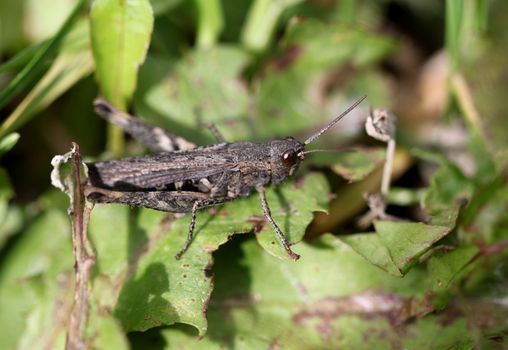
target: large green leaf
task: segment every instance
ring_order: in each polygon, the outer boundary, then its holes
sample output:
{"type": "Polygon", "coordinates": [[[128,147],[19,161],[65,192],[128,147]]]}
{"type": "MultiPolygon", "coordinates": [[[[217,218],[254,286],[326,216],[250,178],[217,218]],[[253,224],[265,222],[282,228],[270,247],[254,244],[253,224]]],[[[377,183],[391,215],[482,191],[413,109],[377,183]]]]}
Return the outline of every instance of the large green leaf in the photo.
{"type": "Polygon", "coordinates": [[[296,263],[279,261],[258,249],[252,241],[244,241],[240,250],[237,242],[232,242],[217,253],[214,267],[215,277],[215,287],[208,311],[209,327],[207,335],[203,338],[199,337],[187,327],[177,326],[131,335],[133,349],[142,349],[152,342],[164,349],[258,349],[262,348],[301,349],[431,349],[472,348],[481,344],[496,344],[491,340],[491,334],[503,326],[506,311],[491,312],[496,303],[473,303],[465,305],[454,305],[432,315],[426,315],[433,310],[428,291],[432,283],[428,280],[424,269],[413,269],[403,279],[391,276],[376,268],[334,237],[327,234],[311,244],[303,243],[301,247],[302,259],[296,263]],[[471,322],[471,318],[486,317],[489,323],[471,322]]]}
{"type": "MultiPolygon", "coordinates": [[[[195,140],[196,136],[207,122],[217,124],[220,130],[228,141],[239,140],[245,140],[248,135],[245,128],[231,127],[229,122],[246,116],[248,109],[248,93],[245,85],[239,77],[248,62],[248,55],[241,50],[232,46],[217,46],[207,50],[196,50],[191,52],[167,74],[146,92],[142,99],[136,103],[136,109],[140,114],[153,120],[166,121],[166,125],[173,131],[195,140]]],[[[211,134],[205,130],[200,133],[211,134]]]]}
{"type": "Polygon", "coordinates": [[[185,329],[174,327],[160,331],[166,342],[166,349],[218,349],[222,348],[253,349],[276,347],[292,349],[343,349],[390,349],[392,344],[400,338],[396,328],[410,318],[429,310],[423,298],[425,283],[421,271],[413,271],[403,279],[390,276],[368,263],[334,237],[327,235],[310,245],[306,243],[300,245],[301,260],[295,263],[280,261],[259,250],[252,241],[244,242],[241,251],[233,243],[218,253],[214,269],[216,276],[215,288],[208,311],[210,325],[206,337],[200,340],[185,329]]]}
{"type": "Polygon", "coordinates": [[[96,68],[96,77],[103,95],[120,109],[125,109],[135,90],[139,65],[143,62],[149,45],[153,26],[153,14],[149,0],[94,0],[90,16],[91,24],[92,47],[96,68]]]}
{"type": "MultiPolygon", "coordinates": [[[[248,198],[216,208],[199,212],[197,216],[196,236],[189,249],[179,261],[174,258],[182,246],[188,231],[189,216],[177,220],[174,215],[145,209],[131,211],[127,206],[113,205],[97,205],[92,215],[90,226],[90,233],[97,251],[99,272],[108,277],[119,296],[114,312],[127,330],[144,330],[161,325],[179,322],[194,325],[203,335],[207,327],[205,313],[212,288],[212,282],[208,270],[212,264],[211,253],[236,233],[256,232],[256,237],[265,250],[281,259],[288,259],[286,252],[281,248],[271,226],[265,223],[257,194],[248,198]]],[[[290,242],[295,243],[301,240],[314,211],[323,210],[327,199],[328,190],[324,176],[311,174],[302,179],[267,191],[267,197],[274,218],[279,224],[290,242]]]]}

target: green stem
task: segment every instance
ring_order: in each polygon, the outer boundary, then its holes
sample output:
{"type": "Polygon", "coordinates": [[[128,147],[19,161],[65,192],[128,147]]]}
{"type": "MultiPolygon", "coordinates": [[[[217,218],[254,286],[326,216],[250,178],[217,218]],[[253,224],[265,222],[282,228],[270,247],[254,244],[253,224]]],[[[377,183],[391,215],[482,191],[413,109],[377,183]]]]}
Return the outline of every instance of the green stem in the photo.
{"type": "Polygon", "coordinates": [[[223,14],[220,0],[195,0],[198,12],[197,46],[202,49],[206,49],[214,46],[218,39],[222,31],[224,23],[223,18],[223,14]]]}
{"type": "Polygon", "coordinates": [[[125,145],[125,141],[124,137],[123,130],[115,125],[109,124],[108,127],[106,148],[111,154],[118,157],[123,155],[125,145]]]}
{"type": "Polygon", "coordinates": [[[252,5],[247,16],[247,20],[242,32],[242,43],[246,48],[255,52],[260,52],[266,49],[269,43],[277,23],[277,21],[282,13],[286,8],[299,2],[299,0],[255,0],[252,5]]]}

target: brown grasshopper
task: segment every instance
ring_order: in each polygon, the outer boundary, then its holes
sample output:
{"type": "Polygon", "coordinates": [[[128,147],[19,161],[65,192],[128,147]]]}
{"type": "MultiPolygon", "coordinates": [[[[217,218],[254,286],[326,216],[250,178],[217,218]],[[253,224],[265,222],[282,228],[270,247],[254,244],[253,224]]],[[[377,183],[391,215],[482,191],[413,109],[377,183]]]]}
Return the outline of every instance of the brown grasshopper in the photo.
{"type": "Polygon", "coordinates": [[[313,142],[365,99],[364,95],[351,105],[348,109],[302,143],[292,137],[277,139],[264,143],[241,142],[225,143],[215,128],[212,130],[221,142],[217,144],[201,147],[158,127],[147,125],[127,114],[116,110],[103,99],[97,99],[94,104],[96,112],[110,122],[119,126],[132,136],[157,154],[98,162],[87,164],[89,171],[89,179],[85,192],[88,200],[97,203],[119,203],[177,213],[192,213],[186,243],[176,256],[179,260],[191,243],[196,221],[196,213],[198,209],[217,205],[250,195],[254,189],[258,192],[265,217],[272,225],[278,239],[290,258],[297,260],[300,256],[293,252],[288,241],[272,217],[265,195],[265,186],[281,184],[295,172],[306,154],[313,151],[305,151],[305,146],[313,142]]]}

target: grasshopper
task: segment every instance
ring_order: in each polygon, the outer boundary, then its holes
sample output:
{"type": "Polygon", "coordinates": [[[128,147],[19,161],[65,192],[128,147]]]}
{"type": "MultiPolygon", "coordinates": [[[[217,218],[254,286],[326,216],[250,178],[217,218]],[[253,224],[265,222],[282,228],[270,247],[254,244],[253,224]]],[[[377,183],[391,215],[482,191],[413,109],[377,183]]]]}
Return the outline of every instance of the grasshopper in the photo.
{"type": "Polygon", "coordinates": [[[291,259],[296,260],[300,257],[291,250],[290,244],[273,218],[265,194],[265,186],[280,184],[294,174],[307,153],[314,152],[305,150],[306,146],[314,141],[362,102],[367,96],[363,96],[355,102],[346,110],[302,143],[292,137],[277,139],[264,143],[240,142],[226,143],[214,127],[212,130],[220,142],[216,144],[200,147],[163,129],[143,123],[128,114],[117,110],[100,97],[94,101],[95,111],[108,121],[120,127],[155,153],[151,155],[88,163],[89,177],[85,192],[88,200],[95,203],[119,203],[177,213],[192,213],[186,240],[176,258],[180,259],[192,242],[196,219],[196,212],[200,209],[221,204],[250,195],[254,189],[258,192],[264,215],[273,228],[280,243],[291,259]]]}

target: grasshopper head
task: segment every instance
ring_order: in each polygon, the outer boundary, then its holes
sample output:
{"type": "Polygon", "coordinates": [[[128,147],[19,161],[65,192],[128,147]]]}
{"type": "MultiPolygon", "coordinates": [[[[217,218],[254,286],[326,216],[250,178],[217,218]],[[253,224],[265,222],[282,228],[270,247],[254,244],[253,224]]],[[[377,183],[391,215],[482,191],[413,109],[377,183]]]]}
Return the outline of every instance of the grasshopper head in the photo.
{"type": "Polygon", "coordinates": [[[297,169],[299,165],[304,158],[304,145],[300,142],[292,137],[286,137],[288,138],[273,140],[270,144],[271,155],[270,159],[271,165],[271,184],[277,184],[282,182],[292,175],[297,169]]]}
{"type": "Polygon", "coordinates": [[[321,129],[308,138],[302,143],[291,137],[271,141],[270,146],[271,180],[271,184],[277,184],[282,182],[293,174],[297,169],[299,165],[304,158],[306,153],[311,153],[319,150],[304,151],[305,146],[313,142],[350,112],[367,97],[363,96],[355,101],[351,106],[321,129]]]}

